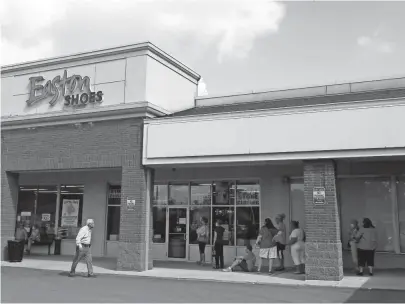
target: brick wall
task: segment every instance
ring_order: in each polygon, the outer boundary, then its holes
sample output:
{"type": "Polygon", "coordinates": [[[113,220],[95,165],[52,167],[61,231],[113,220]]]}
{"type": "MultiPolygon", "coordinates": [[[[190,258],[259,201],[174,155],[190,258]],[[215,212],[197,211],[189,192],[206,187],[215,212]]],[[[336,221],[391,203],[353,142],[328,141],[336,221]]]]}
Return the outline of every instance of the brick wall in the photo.
{"type": "Polygon", "coordinates": [[[137,252],[137,259],[131,269],[141,269],[139,265],[143,265],[144,256],[143,255],[145,243],[144,239],[145,233],[145,207],[144,203],[145,181],[144,171],[141,162],[143,126],[143,119],[128,119],[104,122],[95,122],[92,126],[88,124],[82,124],[81,126],[71,125],[38,128],[31,130],[25,129],[2,131],[2,193],[1,197],[2,215],[2,248],[4,248],[6,239],[14,234],[16,214],[16,204],[18,188],[14,186],[17,177],[6,172],[24,171],[105,168],[122,168],[122,203],[120,239],[122,239],[122,247],[130,247],[137,252]],[[132,212],[126,210],[126,197],[136,199],[137,205],[136,210],[132,212]]]}
{"type": "Polygon", "coordinates": [[[304,163],[305,211],[306,226],[305,228],[307,236],[306,247],[307,260],[306,263],[306,279],[313,280],[342,280],[343,274],[342,247],[340,237],[340,226],[339,215],[336,191],[335,172],[335,165],[333,161],[309,161],[304,163]],[[315,205],[313,201],[313,187],[325,187],[325,205],[315,205]]]}

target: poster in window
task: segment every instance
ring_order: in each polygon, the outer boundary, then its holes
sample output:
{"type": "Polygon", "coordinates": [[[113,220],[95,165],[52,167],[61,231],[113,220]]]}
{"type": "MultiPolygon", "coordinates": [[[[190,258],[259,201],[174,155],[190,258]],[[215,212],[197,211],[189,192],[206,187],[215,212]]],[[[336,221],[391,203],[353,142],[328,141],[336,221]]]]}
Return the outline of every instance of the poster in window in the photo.
{"type": "Polygon", "coordinates": [[[62,207],[62,211],[61,226],[64,227],[77,227],[78,223],[79,205],[80,200],[76,200],[64,199],[63,202],[62,207]]]}

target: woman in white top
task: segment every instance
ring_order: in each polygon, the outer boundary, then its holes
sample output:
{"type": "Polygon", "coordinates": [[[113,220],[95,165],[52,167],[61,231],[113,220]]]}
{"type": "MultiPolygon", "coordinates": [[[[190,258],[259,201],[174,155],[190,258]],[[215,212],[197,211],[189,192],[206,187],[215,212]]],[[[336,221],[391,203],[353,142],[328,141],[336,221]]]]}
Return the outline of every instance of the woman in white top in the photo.
{"type": "Polygon", "coordinates": [[[289,244],[291,247],[291,253],[293,261],[297,268],[297,270],[294,274],[304,274],[305,272],[305,240],[306,238],[304,230],[299,227],[299,222],[297,221],[292,221],[292,230],[293,230],[290,236],[290,239],[289,244]]]}
{"type": "Polygon", "coordinates": [[[278,233],[275,239],[277,246],[277,253],[278,259],[280,262],[280,266],[275,270],[279,271],[283,271],[285,269],[284,266],[284,251],[286,247],[286,227],[284,223],[285,215],[286,214],[278,214],[276,217],[276,228],[278,229],[278,233]]]}

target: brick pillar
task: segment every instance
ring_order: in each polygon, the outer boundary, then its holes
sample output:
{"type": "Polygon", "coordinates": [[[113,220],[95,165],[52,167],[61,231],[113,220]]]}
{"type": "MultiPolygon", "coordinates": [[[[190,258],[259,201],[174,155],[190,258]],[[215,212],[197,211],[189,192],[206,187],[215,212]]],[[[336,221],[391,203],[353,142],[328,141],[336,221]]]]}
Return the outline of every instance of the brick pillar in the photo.
{"type": "Polygon", "coordinates": [[[19,178],[18,174],[2,171],[1,178],[1,245],[1,260],[7,260],[7,241],[13,238],[15,234],[16,214],[17,210],[18,198],[19,178]]]}
{"type": "Polygon", "coordinates": [[[145,271],[145,263],[146,243],[145,241],[146,231],[145,227],[146,223],[146,210],[145,206],[146,198],[146,178],[144,170],[139,167],[126,166],[122,169],[121,192],[122,193],[121,202],[120,234],[119,239],[119,253],[117,261],[117,270],[126,270],[145,271]],[[133,209],[127,205],[127,200],[135,200],[135,206],[133,209]]]}
{"type": "Polygon", "coordinates": [[[307,257],[306,264],[306,280],[326,280],[339,281],[343,279],[342,246],[340,236],[340,224],[336,191],[335,170],[335,165],[332,160],[308,161],[304,163],[305,208],[306,226],[305,228],[307,236],[306,245],[306,253],[307,257]],[[313,195],[314,187],[325,187],[325,203],[314,203],[313,195]]]}

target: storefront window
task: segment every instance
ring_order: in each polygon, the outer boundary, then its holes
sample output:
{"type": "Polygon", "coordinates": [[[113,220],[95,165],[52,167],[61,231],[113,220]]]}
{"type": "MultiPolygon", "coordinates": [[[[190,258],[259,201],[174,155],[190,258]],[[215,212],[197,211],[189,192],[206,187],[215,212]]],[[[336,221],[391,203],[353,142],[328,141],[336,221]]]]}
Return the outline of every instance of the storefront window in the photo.
{"type": "Polygon", "coordinates": [[[153,209],[153,242],[156,243],[165,243],[166,241],[166,213],[167,209],[166,207],[154,206],[153,209]]]}
{"type": "Polygon", "coordinates": [[[238,182],[237,185],[237,205],[259,205],[260,193],[260,188],[259,183],[255,182],[238,182]]]}
{"type": "Polygon", "coordinates": [[[399,239],[401,253],[405,253],[405,178],[400,178],[398,184],[397,183],[398,201],[398,209],[399,227],[399,231],[400,241],[399,239]]]}
{"type": "Polygon", "coordinates": [[[339,180],[339,184],[342,218],[341,226],[342,232],[343,246],[347,248],[348,238],[348,233],[350,226],[350,220],[357,219],[362,225],[362,219],[366,217],[371,219],[378,232],[378,246],[377,251],[386,252],[394,252],[394,246],[393,206],[391,196],[391,190],[390,181],[385,179],[361,178],[355,178],[351,179],[345,179],[339,180]]]}
{"type": "Polygon", "coordinates": [[[255,206],[249,207],[236,207],[236,246],[244,246],[253,242],[256,241],[258,235],[260,223],[260,214],[259,207],[255,206]]]}
{"type": "MultiPolygon", "coordinates": [[[[196,244],[198,243],[197,236],[197,229],[202,225],[201,220],[202,217],[205,217],[208,221],[208,227],[210,227],[211,209],[210,205],[206,207],[202,206],[191,206],[190,209],[190,215],[189,236],[189,243],[192,244],[196,244]]],[[[211,237],[210,235],[209,238],[211,237]]]]}
{"type": "Polygon", "coordinates": [[[168,204],[168,186],[166,185],[154,185],[153,201],[153,205],[160,205],[164,206],[168,204]]]}
{"type": "Polygon", "coordinates": [[[299,223],[301,228],[305,229],[305,205],[304,186],[304,182],[303,181],[295,180],[291,182],[290,187],[290,192],[291,214],[291,220],[300,222],[299,223]]]}
{"type": "Polygon", "coordinates": [[[28,233],[31,227],[34,222],[35,216],[35,208],[36,204],[38,187],[36,186],[25,186],[20,188],[18,197],[17,216],[17,223],[16,227],[18,227],[18,223],[23,223],[28,233]]]}
{"type": "Polygon", "coordinates": [[[70,239],[75,239],[82,225],[82,218],[83,200],[84,186],[80,185],[61,185],[60,206],[60,212],[59,231],[61,238],[70,239]]]}
{"type": "Polygon", "coordinates": [[[191,184],[191,204],[194,205],[211,205],[211,184],[191,184]]]}
{"type": "Polygon", "coordinates": [[[189,186],[187,185],[179,185],[171,184],[173,185],[169,185],[169,204],[172,205],[188,205],[189,203],[189,186]]]}
{"type": "Polygon", "coordinates": [[[218,182],[214,182],[212,191],[214,192],[212,193],[213,199],[213,204],[216,205],[234,205],[235,203],[235,184],[232,182],[224,181],[220,181],[218,182]]]}
{"type": "Polygon", "coordinates": [[[120,221],[121,199],[121,186],[109,186],[108,196],[107,225],[107,240],[112,241],[119,241],[120,221]]]}
{"type": "Polygon", "coordinates": [[[40,231],[44,234],[51,235],[49,234],[55,235],[56,233],[55,227],[57,199],[57,186],[41,186],[38,190],[36,209],[36,217],[35,221],[40,227],[40,231]]]}
{"type": "Polygon", "coordinates": [[[17,222],[23,222],[28,233],[33,225],[37,225],[40,231],[40,234],[44,236],[53,235],[56,233],[55,228],[57,197],[57,186],[21,186],[19,193],[19,198],[17,210],[17,222]]]}
{"type": "Polygon", "coordinates": [[[224,237],[223,235],[224,245],[228,245],[232,246],[235,245],[234,238],[234,212],[235,208],[233,207],[213,207],[212,224],[212,237],[213,235],[214,237],[215,224],[217,220],[221,220],[223,228],[225,228],[224,237]]]}

